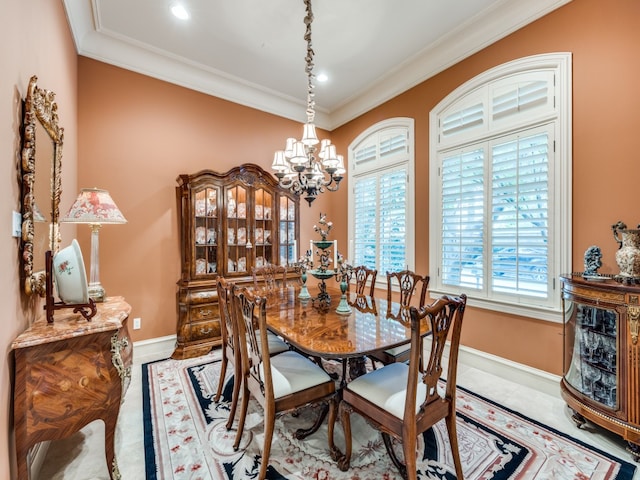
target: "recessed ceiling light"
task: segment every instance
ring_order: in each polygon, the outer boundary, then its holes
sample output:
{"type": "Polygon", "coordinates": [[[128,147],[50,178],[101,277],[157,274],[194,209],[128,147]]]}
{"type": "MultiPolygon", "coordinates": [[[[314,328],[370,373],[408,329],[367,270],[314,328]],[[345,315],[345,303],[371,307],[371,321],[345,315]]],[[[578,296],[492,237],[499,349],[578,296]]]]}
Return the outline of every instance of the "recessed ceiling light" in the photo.
{"type": "Polygon", "coordinates": [[[171,11],[174,16],[182,20],[186,20],[189,18],[189,14],[185,7],[181,4],[173,4],[171,7],[171,11]]]}
{"type": "Polygon", "coordinates": [[[327,74],[323,73],[321,73],[316,76],[318,82],[323,82],[323,83],[328,81],[328,77],[327,74]]]}

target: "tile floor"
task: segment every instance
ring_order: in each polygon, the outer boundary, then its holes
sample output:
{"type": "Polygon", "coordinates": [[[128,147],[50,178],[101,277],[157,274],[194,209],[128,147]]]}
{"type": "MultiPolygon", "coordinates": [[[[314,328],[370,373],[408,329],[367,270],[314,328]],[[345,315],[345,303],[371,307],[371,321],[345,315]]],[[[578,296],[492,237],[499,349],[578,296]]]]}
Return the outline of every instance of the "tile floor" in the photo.
{"type": "MultiPolygon", "coordinates": [[[[569,411],[559,397],[540,392],[532,388],[515,383],[464,364],[459,364],[458,384],[485,397],[499,402],[510,409],[521,412],[532,418],[630,462],[632,457],[625,451],[625,443],[618,437],[604,430],[594,427],[584,430],[577,429],[571,420],[569,411]]],[[[37,480],[108,480],[109,476],[104,455],[104,429],[101,420],[90,424],[72,437],[51,444],[37,480]]],[[[142,412],[141,367],[138,363],[133,365],[132,372],[132,381],[121,409],[119,422],[116,434],[116,454],[123,480],[145,480],[142,412]]],[[[640,467],[632,480],[640,480],[640,467]]]]}

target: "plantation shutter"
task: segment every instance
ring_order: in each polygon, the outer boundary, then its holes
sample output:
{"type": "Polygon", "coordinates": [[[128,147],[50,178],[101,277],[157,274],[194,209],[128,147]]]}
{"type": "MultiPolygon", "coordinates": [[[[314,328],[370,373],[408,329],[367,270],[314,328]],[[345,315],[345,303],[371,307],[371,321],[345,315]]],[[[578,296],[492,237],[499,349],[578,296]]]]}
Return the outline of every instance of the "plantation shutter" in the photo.
{"type": "Polygon", "coordinates": [[[379,210],[380,220],[380,236],[379,243],[380,249],[379,272],[390,272],[402,270],[407,267],[405,253],[407,198],[406,192],[407,182],[407,170],[403,168],[380,175],[379,180],[379,196],[380,206],[379,210]]]}
{"type": "Polygon", "coordinates": [[[352,228],[353,264],[376,269],[380,272],[404,270],[408,266],[407,249],[407,238],[412,227],[407,218],[410,209],[409,200],[409,130],[405,127],[394,126],[376,131],[367,137],[353,149],[350,173],[353,184],[352,213],[352,228]]]}
{"type": "Polygon", "coordinates": [[[365,265],[371,268],[376,268],[377,248],[377,227],[376,223],[377,211],[377,181],[375,176],[369,176],[369,177],[357,179],[354,188],[355,211],[354,219],[355,223],[354,228],[354,265],[365,265]]]}
{"type": "Polygon", "coordinates": [[[479,289],[483,288],[484,262],[483,258],[484,252],[484,150],[480,148],[465,152],[460,152],[444,156],[442,163],[442,211],[442,258],[441,275],[443,284],[479,289]]]}
{"type": "Polygon", "coordinates": [[[491,277],[492,289],[497,292],[543,297],[547,296],[548,287],[549,229],[549,164],[548,160],[549,144],[549,134],[544,131],[533,135],[512,139],[492,145],[492,182],[491,277]]]}

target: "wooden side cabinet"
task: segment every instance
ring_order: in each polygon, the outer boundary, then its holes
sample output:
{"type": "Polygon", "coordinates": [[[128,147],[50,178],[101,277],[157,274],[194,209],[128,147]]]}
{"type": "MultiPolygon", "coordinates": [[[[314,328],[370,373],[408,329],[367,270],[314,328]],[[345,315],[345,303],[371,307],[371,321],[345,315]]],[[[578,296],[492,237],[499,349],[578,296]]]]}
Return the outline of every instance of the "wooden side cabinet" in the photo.
{"type": "Polygon", "coordinates": [[[103,303],[98,303],[97,314],[88,322],[80,314],[66,313],[72,311],[60,310],[50,325],[43,316],[14,340],[12,346],[15,356],[14,414],[18,478],[22,480],[28,480],[27,453],[38,442],[66,438],[97,418],[103,420],[105,425],[105,451],[111,479],[120,479],[114,446],[115,430],[121,404],[131,377],[132,347],[126,322],[132,308],[121,297],[110,297],[103,303]]]}
{"type": "Polygon", "coordinates": [[[563,277],[564,335],[564,350],[563,377],[561,381],[561,395],[574,413],[573,418],[579,428],[588,420],[623,437],[628,443],[628,449],[636,462],[640,457],[640,346],[638,342],[640,311],[640,287],[623,285],[611,279],[601,279],[589,282],[578,275],[563,277]]]}
{"type": "Polygon", "coordinates": [[[276,179],[256,164],[244,164],[224,173],[205,170],[189,175],[185,174],[178,177],[176,190],[180,236],[181,276],[177,284],[177,346],[171,358],[182,359],[203,355],[221,343],[221,335],[216,284],[218,276],[224,276],[239,284],[247,284],[251,281],[252,269],[268,263],[279,265],[293,264],[296,260],[299,237],[299,198],[287,190],[280,188],[276,179]]]}

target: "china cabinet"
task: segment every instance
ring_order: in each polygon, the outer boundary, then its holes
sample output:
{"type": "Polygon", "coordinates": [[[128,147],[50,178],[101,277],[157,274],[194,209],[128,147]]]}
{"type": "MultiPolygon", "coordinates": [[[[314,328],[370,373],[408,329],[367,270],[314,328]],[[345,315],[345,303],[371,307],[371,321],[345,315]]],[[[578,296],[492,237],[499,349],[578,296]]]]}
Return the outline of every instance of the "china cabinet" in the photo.
{"type": "Polygon", "coordinates": [[[240,284],[252,282],[252,268],[267,264],[286,265],[295,263],[299,236],[299,197],[279,187],[276,179],[257,165],[245,164],[223,173],[205,170],[189,175],[185,174],[178,177],[176,187],[181,245],[181,276],[178,282],[177,301],[177,346],[172,357],[180,359],[202,355],[221,343],[221,334],[216,285],[219,274],[240,284]]]}
{"type": "Polygon", "coordinates": [[[588,420],[622,436],[628,443],[628,449],[636,461],[640,458],[640,373],[638,336],[640,313],[640,287],[624,285],[610,278],[602,277],[586,280],[579,275],[562,276],[563,286],[564,323],[564,358],[561,391],[563,398],[574,413],[572,418],[580,428],[588,420]]]}

